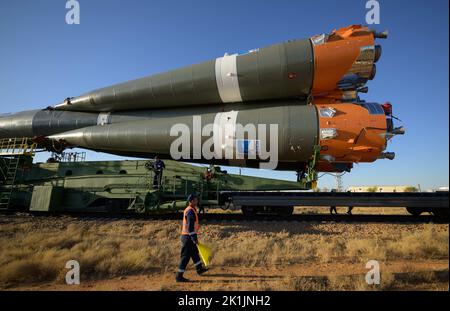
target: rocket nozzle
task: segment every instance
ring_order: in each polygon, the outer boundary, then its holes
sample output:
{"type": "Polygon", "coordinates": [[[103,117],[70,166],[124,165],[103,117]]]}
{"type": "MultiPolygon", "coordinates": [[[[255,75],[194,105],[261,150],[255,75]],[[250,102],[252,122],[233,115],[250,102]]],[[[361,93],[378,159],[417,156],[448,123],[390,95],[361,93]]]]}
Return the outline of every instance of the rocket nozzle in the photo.
{"type": "Polygon", "coordinates": [[[368,93],[369,89],[367,86],[363,86],[365,87],[361,87],[357,89],[357,92],[362,93],[368,93]]]}
{"type": "Polygon", "coordinates": [[[395,153],[393,152],[384,152],[380,154],[379,159],[383,159],[394,160],[395,156],[395,153]]]}
{"type": "Polygon", "coordinates": [[[376,64],[373,64],[372,70],[369,77],[369,80],[373,80],[375,78],[377,71],[376,64]]]}
{"type": "Polygon", "coordinates": [[[391,132],[391,134],[396,135],[404,135],[406,131],[404,127],[402,126],[400,127],[394,128],[391,132]]]}
{"type": "Polygon", "coordinates": [[[379,44],[375,45],[375,54],[374,61],[375,63],[378,62],[381,57],[382,53],[382,49],[381,45],[377,45],[379,44]]]}
{"type": "Polygon", "coordinates": [[[389,34],[388,30],[386,30],[380,33],[380,32],[373,31],[374,38],[383,39],[387,39],[389,34]]]}

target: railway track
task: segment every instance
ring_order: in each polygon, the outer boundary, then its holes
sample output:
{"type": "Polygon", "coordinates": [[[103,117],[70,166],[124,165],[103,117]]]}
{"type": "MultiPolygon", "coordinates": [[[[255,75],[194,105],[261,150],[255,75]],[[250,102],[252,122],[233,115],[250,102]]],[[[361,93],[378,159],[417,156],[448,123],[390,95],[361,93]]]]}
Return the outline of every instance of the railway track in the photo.
{"type": "MultiPolygon", "coordinates": [[[[428,223],[445,224],[449,223],[449,218],[441,218],[431,215],[412,216],[410,215],[348,215],[344,214],[338,215],[316,214],[294,214],[289,216],[269,215],[260,215],[248,216],[238,213],[208,213],[200,214],[200,220],[208,222],[235,222],[239,221],[270,222],[321,222],[358,223],[428,223]]],[[[55,217],[60,218],[65,217],[69,217],[73,219],[86,220],[112,221],[121,220],[179,220],[183,217],[181,213],[138,214],[124,213],[104,213],[100,212],[96,213],[66,212],[53,213],[45,212],[25,212],[1,211],[0,216],[19,217],[29,217],[44,218],[55,217]]]]}

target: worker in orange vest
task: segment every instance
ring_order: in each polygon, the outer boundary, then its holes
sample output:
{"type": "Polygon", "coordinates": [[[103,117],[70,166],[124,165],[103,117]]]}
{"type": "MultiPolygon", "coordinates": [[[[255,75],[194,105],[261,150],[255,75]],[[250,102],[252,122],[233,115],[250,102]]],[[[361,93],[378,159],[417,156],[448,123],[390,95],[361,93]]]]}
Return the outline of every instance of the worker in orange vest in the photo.
{"type": "Polygon", "coordinates": [[[181,258],[178,271],[176,275],[176,282],[188,282],[189,280],[183,277],[183,275],[191,257],[198,274],[200,275],[209,270],[202,265],[197,246],[198,242],[198,233],[199,225],[197,209],[198,202],[198,198],[194,193],[188,196],[188,205],[183,213],[183,222],[181,236],[182,247],[181,250],[181,258]]]}

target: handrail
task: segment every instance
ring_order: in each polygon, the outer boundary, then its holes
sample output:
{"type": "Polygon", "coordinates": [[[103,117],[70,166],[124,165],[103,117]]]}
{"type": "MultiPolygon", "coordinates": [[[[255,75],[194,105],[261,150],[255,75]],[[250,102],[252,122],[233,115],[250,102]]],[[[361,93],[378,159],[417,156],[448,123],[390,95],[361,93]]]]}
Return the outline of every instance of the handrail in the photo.
{"type": "Polygon", "coordinates": [[[23,155],[34,156],[37,146],[37,144],[28,138],[24,137],[25,138],[8,138],[0,139],[0,156],[12,156],[23,155]]]}

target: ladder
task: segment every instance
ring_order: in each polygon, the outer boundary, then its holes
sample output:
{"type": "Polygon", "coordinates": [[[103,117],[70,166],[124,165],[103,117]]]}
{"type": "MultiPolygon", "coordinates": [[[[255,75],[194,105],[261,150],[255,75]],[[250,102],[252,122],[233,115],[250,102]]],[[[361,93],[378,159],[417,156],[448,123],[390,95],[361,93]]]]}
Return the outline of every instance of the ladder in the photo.
{"type": "Polygon", "coordinates": [[[15,185],[20,167],[21,160],[29,157],[33,157],[36,150],[37,144],[28,138],[9,138],[0,140],[0,210],[4,210],[10,208],[12,196],[16,188],[15,185]]]}
{"type": "Polygon", "coordinates": [[[3,188],[0,194],[0,209],[8,209],[10,205],[12,196],[14,189],[14,185],[16,180],[18,168],[19,168],[20,156],[15,156],[8,158],[3,158],[5,164],[2,172],[3,176],[3,188]]]}

